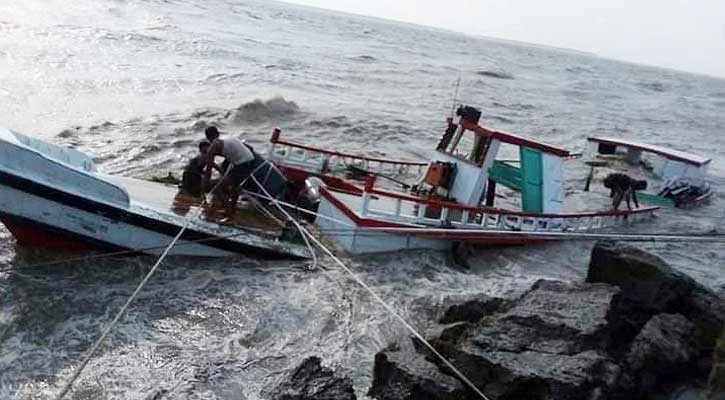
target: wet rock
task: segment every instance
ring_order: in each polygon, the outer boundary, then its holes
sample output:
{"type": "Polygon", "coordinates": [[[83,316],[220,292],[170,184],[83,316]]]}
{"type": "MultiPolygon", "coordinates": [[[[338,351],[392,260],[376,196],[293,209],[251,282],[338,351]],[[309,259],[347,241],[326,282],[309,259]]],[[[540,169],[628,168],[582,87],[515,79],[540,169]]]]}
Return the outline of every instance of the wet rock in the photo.
{"type": "Polygon", "coordinates": [[[654,313],[664,312],[690,293],[696,284],[692,279],[674,270],[663,260],[655,255],[633,247],[614,242],[598,242],[592,251],[586,282],[598,283],[606,283],[619,286],[622,290],[622,296],[642,310],[654,313]]]}
{"type": "Polygon", "coordinates": [[[653,315],[661,313],[677,313],[683,315],[697,326],[696,336],[698,348],[707,353],[713,346],[725,323],[725,301],[719,296],[696,282],[691,278],[675,270],[659,257],[634,247],[612,242],[598,242],[593,249],[586,282],[600,282],[612,284],[621,288],[621,294],[617,302],[617,307],[625,318],[621,319],[619,329],[622,337],[634,336],[653,315]]]}
{"type": "Polygon", "coordinates": [[[572,285],[560,282],[542,280],[538,282],[507,311],[483,319],[478,323],[455,327],[457,335],[448,330],[434,343],[476,385],[495,398],[560,399],[583,399],[607,392],[620,383],[621,368],[600,349],[605,348],[610,337],[607,321],[612,299],[620,291],[613,286],[600,284],[582,284],[572,285]]]}
{"type": "Polygon", "coordinates": [[[712,370],[709,377],[706,398],[708,400],[720,400],[725,399],[725,330],[722,334],[717,342],[713,355],[713,363],[712,370]]]}
{"type": "Polygon", "coordinates": [[[271,394],[271,399],[276,400],[355,400],[356,398],[353,388],[352,380],[348,377],[339,377],[329,368],[322,367],[320,358],[316,357],[311,357],[304,360],[271,394]]]}
{"type": "Polygon", "coordinates": [[[672,310],[671,312],[679,312],[687,316],[697,327],[697,334],[696,338],[700,349],[712,349],[715,343],[725,328],[725,299],[718,295],[699,285],[697,285],[685,300],[681,309],[672,310]]]}
{"type": "Polygon", "coordinates": [[[420,399],[463,400],[468,398],[467,393],[462,384],[456,379],[442,373],[435,364],[428,362],[423,355],[416,351],[415,344],[412,340],[405,340],[376,354],[372,385],[367,395],[378,400],[415,400],[420,399]]]}
{"type": "MultiPolygon", "coordinates": [[[[447,309],[440,321],[446,325],[431,342],[449,361],[489,397],[499,400],[518,399],[551,400],[646,399],[655,389],[685,383],[704,382],[711,368],[712,336],[722,332],[724,317],[722,298],[673,269],[658,257],[637,249],[612,243],[598,243],[593,252],[587,282],[575,284],[541,280],[519,298],[510,302],[486,297],[463,299],[461,304],[447,309]]],[[[447,398],[477,398],[458,382],[424,392],[415,392],[413,388],[443,381],[442,375],[454,380],[456,375],[422,345],[413,350],[386,350],[376,357],[376,385],[369,393],[379,399],[447,398]],[[438,368],[431,370],[429,363],[435,363],[438,368]]],[[[712,371],[715,391],[719,390],[725,380],[721,367],[712,371]]]]}
{"type": "Polygon", "coordinates": [[[449,324],[459,322],[476,322],[485,316],[498,312],[504,309],[508,304],[504,299],[485,296],[480,296],[479,298],[473,299],[460,304],[453,305],[446,310],[439,323],[444,324],[449,324]]]}
{"type": "Polygon", "coordinates": [[[650,319],[633,341],[627,359],[634,370],[640,370],[649,366],[662,370],[674,368],[681,364],[686,364],[692,360],[695,351],[692,341],[692,335],[695,329],[694,325],[680,314],[659,314],[650,319]]]}
{"type": "Polygon", "coordinates": [[[645,394],[659,383],[668,381],[672,378],[683,378],[692,374],[692,369],[687,367],[696,359],[697,352],[694,345],[693,336],[696,327],[683,316],[678,314],[658,314],[649,320],[633,341],[626,359],[630,367],[637,376],[639,392],[645,394]]]}

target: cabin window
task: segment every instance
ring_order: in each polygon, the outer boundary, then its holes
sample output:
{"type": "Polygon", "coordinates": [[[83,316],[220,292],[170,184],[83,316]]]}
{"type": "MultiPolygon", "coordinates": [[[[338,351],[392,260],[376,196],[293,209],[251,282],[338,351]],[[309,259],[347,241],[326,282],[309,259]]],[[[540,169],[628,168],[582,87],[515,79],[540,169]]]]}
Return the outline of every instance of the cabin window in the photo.
{"type": "Polygon", "coordinates": [[[445,151],[457,157],[479,165],[483,162],[486,150],[491,139],[478,135],[470,131],[466,131],[462,133],[459,131],[454,138],[450,146],[445,151]]]}

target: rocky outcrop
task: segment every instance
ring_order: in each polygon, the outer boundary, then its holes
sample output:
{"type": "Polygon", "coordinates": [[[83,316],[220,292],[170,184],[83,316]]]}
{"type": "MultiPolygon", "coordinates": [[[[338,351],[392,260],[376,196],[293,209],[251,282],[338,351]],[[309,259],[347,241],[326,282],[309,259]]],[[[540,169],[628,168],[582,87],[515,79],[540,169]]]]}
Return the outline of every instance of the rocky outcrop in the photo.
{"type": "Polygon", "coordinates": [[[565,399],[586,398],[610,391],[611,387],[619,382],[620,368],[601,349],[606,347],[612,336],[608,328],[607,317],[610,312],[612,298],[619,292],[615,287],[599,284],[584,284],[572,285],[559,282],[542,280],[538,282],[508,310],[483,319],[478,323],[466,325],[464,329],[455,326],[434,341],[436,347],[454,363],[478,388],[496,398],[565,399]]]}
{"type": "MultiPolygon", "coordinates": [[[[710,370],[713,338],[721,332],[724,325],[723,299],[670,267],[658,257],[632,247],[611,243],[598,243],[593,252],[587,282],[572,284],[542,280],[516,300],[504,301],[483,297],[449,308],[439,322],[447,324],[430,343],[491,399],[515,399],[551,400],[643,399],[656,388],[690,379],[705,379],[710,370]]],[[[455,378],[455,374],[425,347],[408,345],[403,347],[387,349],[376,356],[374,383],[368,394],[375,399],[476,399],[475,394],[455,378]]],[[[716,377],[714,387],[723,380],[716,377]]]]}
{"type": "Polygon", "coordinates": [[[725,301],[719,296],[696,282],[691,278],[675,270],[659,257],[636,248],[618,243],[608,242],[599,242],[593,249],[586,282],[606,283],[618,286],[621,290],[621,296],[618,300],[618,307],[625,316],[627,325],[620,328],[628,334],[634,336],[654,314],[671,313],[685,315],[695,326],[695,344],[705,358],[711,358],[711,351],[725,324],[725,301]]]}
{"type": "Polygon", "coordinates": [[[277,388],[272,391],[270,398],[274,400],[355,400],[356,398],[353,388],[352,380],[348,377],[339,377],[332,370],[322,367],[321,360],[317,357],[311,357],[306,359],[290,374],[283,381],[277,388]]]}
{"type": "Polygon", "coordinates": [[[650,319],[631,343],[630,350],[626,357],[626,361],[636,382],[639,394],[644,396],[660,383],[692,376],[690,366],[696,361],[697,351],[694,344],[693,335],[696,327],[683,316],[678,314],[658,314],[650,319]]]}
{"type": "Polygon", "coordinates": [[[478,298],[467,301],[461,304],[453,305],[446,310],[439,322],[442,324],[449,324],[457,322],[476,322],[486,316],[502,310],[506,308],[509,304],[504,299],[485,296],[479,296],[478,298]]]}
{"type": "Polygon", "coordinates": [[[413,340],[404,340],[394,345],[376,355],[372,386],[367,395],[380,400],[405,400],[428,399],[451,400],[463,400],[467,398],[467,392],[461,382],[454,378],[443,373],[433,364],[426,361],[424,356],[416,350],[413,340]]]}
{"type": "Polygon", "coordinates": [[[725,331],[724,331],[718,341],[714,350],[713,365],[712,370],[709,377],[706,398],[708,400],[720,400],[725,399],[725,331]]]}

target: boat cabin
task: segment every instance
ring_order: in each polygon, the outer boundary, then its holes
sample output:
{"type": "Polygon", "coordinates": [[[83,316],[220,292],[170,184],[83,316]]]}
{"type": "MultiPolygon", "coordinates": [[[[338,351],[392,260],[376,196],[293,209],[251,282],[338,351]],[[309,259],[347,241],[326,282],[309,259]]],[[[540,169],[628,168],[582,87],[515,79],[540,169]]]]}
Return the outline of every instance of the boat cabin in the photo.
{"type": "Polygon", "coordinates": [[[620,156],[629,164],[643,166],[655,176],[665,180],[683,180],[694,186],[700,186],[706,183],[707,171],[711,162],[709,158],[663,147],[610,137],[588,137],[587,142],[587,154],[590,159],[600,156],[620,156]]]}
{"type": "Polygon", "coordinates": [[[566,150],[511,134],[488,129],[477,125],[482,113],[473,107],[463,106],[456,111],[459,118],[457,125],[453,122],[453,118],[448,118],[448,126],[437,147],[421,185],[431,194],[469,206],[494,206],[496,185],[501,185],[520,193],[522,211],[529,212],[558,213],[564,210],[563,162],[572,155],[566,150]],[[509,156],[515,156],[510,159],[497,159],[500,153],[509,156]]]}

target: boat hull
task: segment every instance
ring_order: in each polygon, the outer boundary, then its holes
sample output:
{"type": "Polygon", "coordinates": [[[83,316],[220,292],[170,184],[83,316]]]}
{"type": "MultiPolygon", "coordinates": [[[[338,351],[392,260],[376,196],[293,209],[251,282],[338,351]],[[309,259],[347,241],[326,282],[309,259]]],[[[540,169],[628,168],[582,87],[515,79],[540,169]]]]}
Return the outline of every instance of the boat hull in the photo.
{"type": "MultiPolygon", "coordinates": [[[[11,177],[6,174],[0,174],[0,219],[14,235],[21,246],[40,247],[68,250],[97,249],[128,250],[156,255],[160,255],[182,227],[129,212],[125,210],[86,199],[11,177]],[[21,186],[23,190],[11,186],[21,186]]],[[[291,249],[287,254],[281,249],[275,250],[256,247],[251,244],[247,244],[189,229],[171,250],[170,254],[183,256],[224,257],[239,254],[267,257],[301,257],[291,249]]]]}
{"type": "Polygon", "coordinates": [[[412,250],[430,250],[443,251],[452,249],[456,243],[466,243],[478,246],[520,246],[546,243],[555,240],[533,235],[510,234],[499,232],[475,232],[452,229],[442,229],[438,227],[404,224],[378,219],[362,218],[328,191],[324,189],[319,208],[316,223],[322,234],[332,239],[337,245],[350,254],[357,255],[412,250]]]}

